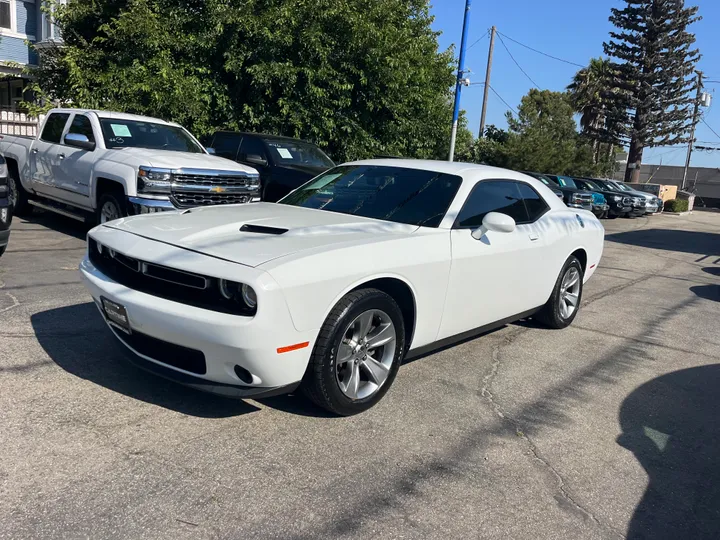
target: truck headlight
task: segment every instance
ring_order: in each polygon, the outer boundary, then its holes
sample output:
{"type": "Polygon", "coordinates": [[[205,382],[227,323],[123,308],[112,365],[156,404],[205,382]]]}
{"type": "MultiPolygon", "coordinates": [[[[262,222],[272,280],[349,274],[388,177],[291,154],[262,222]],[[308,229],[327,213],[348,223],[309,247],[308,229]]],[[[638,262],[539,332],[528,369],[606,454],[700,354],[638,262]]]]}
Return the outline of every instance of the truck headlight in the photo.
{"type": "Polygon", "coordinates": [[[622,197],[620,196],[615,196],[617,195],[611,197],[614,202],[620,202],[622,201],[622,197]]]}
{"type": "Polygon", "coordinates": [[[250,190],[259,190],[260,188],[260,181],[259,177],[249,177],[247,181],[247,188],[250,190]]]}
{"type": "Polygon", "coordinates": [[[0,164],[0,178],[7,178],[8,174],[8,170],[6,162],[3,160],[0,164]]]}
{"type": "Polygon", "coordinates": [[[170,194],[172,185],[172,172],[168,169],[155,168],[141,166],[138,172],[137,193],[150,194],[170,194]]]}

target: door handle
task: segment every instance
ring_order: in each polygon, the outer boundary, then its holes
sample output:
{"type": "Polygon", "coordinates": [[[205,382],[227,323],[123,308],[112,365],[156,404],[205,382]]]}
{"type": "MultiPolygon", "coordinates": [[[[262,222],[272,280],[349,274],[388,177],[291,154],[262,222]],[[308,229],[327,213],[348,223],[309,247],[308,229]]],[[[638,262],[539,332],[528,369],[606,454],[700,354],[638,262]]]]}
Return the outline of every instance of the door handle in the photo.
{"type": "Polygon", "coordinates": [[[38,153],[38,149],[36,148],[34,148],[30,151],[34,154],[37,154],[38,153]]]}
{"type": "Polygon", "coordinates": [[[59,159],[62,160],[66,158],[64,157],[66,157],[64,153],[62,153],[58,155],[59,159]]]}
{"type": "Polygon", "coordinates": [[[529,235],[529,239],[534,242],[535,241],[539,240],[539,235],[535,233],[530,233],[529,235]]]}

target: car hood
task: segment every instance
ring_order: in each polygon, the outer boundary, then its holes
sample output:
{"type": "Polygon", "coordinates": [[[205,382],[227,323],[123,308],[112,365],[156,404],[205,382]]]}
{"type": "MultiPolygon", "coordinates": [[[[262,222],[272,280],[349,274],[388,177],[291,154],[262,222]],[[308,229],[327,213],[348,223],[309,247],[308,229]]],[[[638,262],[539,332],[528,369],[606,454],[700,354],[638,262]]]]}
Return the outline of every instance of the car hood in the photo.
{"type": "Polygon", "coordinates": [[[125,231],[139,236],[248,266],[256,267],[272,260],[301,252],[324,251],[338,247],[378,242],[391,237],[395,238],[412,234],[418,227],[326,211],[268,203],[253,203],[241,205],[225,205],[174,212],[135,216],[106,223],[104,227],[125,231]]]}
{"type": "Polygon", "coordinates": [[[126,148],[122,149],[112,149],[116,161],[124,163],[130,163],[137,166],[141,165],[161,168],[176,169],[203,169],[217,171],[226,171],[241,172],[258,175],[257,171],[253,168],[221,157],[208,154],[171,151],[165,150],[153,150],[142,148],[126,148]]]}

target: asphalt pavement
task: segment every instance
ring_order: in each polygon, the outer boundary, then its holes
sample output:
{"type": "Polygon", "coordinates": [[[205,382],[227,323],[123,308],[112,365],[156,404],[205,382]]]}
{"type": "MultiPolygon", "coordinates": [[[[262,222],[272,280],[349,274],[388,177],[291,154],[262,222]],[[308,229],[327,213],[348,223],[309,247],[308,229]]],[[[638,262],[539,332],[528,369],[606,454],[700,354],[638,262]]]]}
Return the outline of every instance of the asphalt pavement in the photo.
{"type": "Polygon", "coordinates": [[[14,221],[9,250],[0,260],[0,538],[123,538],[142,539],[223,538],[533,538],[720,538],[720,214],[697,212],[691,215],[605,221],[607,236],[603,261],[585,290],[582,310],[571,328],[553,332],[527,320],[405,364],[388,395],[370,412],[351,418],[332,418],[297,395],[243,403],[203,394],[151,376],[127,363],[79,280],[77,266],[84,252],[84,227],[48,213],[14,221]]]}

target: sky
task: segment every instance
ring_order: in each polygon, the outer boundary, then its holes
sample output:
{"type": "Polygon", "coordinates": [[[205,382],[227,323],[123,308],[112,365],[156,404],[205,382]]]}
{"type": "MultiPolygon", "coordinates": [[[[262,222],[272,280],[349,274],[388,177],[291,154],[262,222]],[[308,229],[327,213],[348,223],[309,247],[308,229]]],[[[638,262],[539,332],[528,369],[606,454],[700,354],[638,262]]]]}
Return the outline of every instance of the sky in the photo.
{"type": "MultiPolygon", "coordinates": [[[[474,0],[471,8],[466,65],[472,72],[469,76],[473,83],[484,83],[489,43],[488,30],[493,24],[504,35],[540,51],[576,64],[586,65],[591,58],[603,55],[603,44],[613,27],[608,20],[611,7],[623,7],[626,3],[619,0],[512,0],[498,1],[474,0]]],[[[686,0],[686,5],[697,5],[703,19],[691,27],[697,38],[696,46],[703,55],[697,67],[716,83],[705,82],[706,90],[714,95],[713,106],[703,110],[703,121],[698,125],[697,140],[720,148],[720,0],[686,0]]],[[[563,91],[579,68],[538,54],[504,38],[504,44],[520,66],[540,89],[563,91]]],[[[514,109],[533,85],[511,58],[500,39],[496,38],[491,87],[514,109]]],[[[441,33],[439,43],[443,50],[454,44],[458,55],[466,0],[431,0],[431,11],[435,18],[433,28],[441,33]]],[[[461,107],[467,111],[470,129],[478,136],[483,90],[481,84],[463,88],[461,107]]],[[[645,149],[644,163],[670,165],[685,165],[687,146],[645,149]]],[[[486,123],[506,128],[505,113],[509,108],[490,91],[486,123]]],[[[692,158],[692,166],[720,167],[720,152],[695,151],[692,158]]]]}

